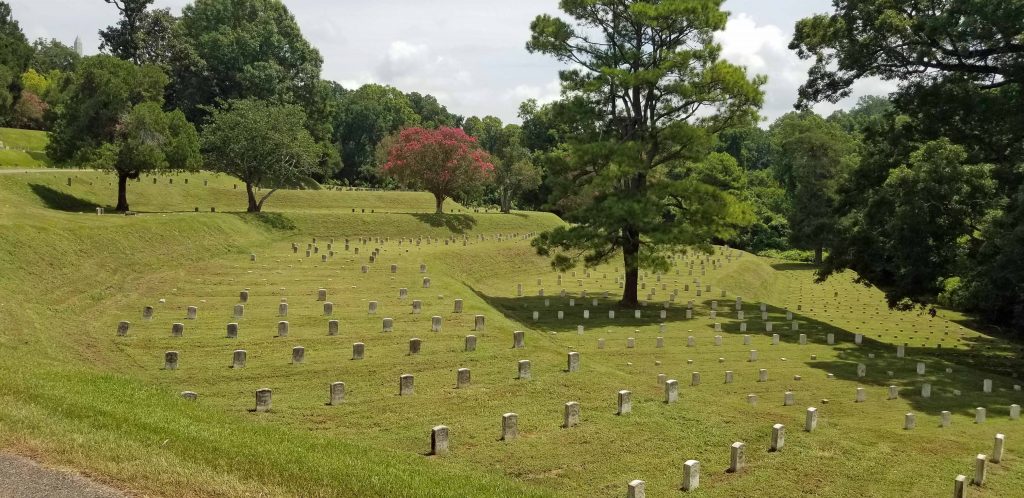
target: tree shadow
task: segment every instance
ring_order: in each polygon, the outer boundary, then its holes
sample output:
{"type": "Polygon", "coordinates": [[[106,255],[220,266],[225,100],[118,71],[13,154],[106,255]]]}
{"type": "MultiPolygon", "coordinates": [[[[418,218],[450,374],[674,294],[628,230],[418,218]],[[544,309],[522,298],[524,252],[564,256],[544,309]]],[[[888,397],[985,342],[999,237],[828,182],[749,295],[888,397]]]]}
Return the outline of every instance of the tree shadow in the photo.
{"type": "Polygon", "coordinates": [[[283,214],[270,212],[251,213],[243,212],[230,212],[234,215],[238,217],[245,222],[257,225],[274,230],[289,231],[297,230],[297,225],[289,218],[283,214]]]}
{"type": "MultiPolygon", "coordinates": [[[[897,344],[881,341],[879,334],[861,334],[861,344],[856,344],[856,332],[793,311],[793,321],[786,320],[786,309],[766,304],[767,319],[763,320],[757,303],[744,303],[745,320],[739,320],[732,299],[719,299],[716,319],[708,321],[712,299],[694,300],[693,318],[686,319],[687,299],[678,300],[665,309],[662,301],[635,308],[641,310],[641,318],[636,318],[632,309],[620,309],[615,295],[603,298],[603,293],[582,298],[576,292],[565,295],[509,297],[488,295],[467,285],[470,290],[507,318],[539,332],[572,333],[581,324],[588,330],[609,327],[629,328],[666,324],[665,338],[674,337],[672,348],[679,347],[680,332],[685,345],[686,331],[700,329],[697,348],[713,348],[707,334],[719,335],[733,346],[747,334],[761,346],[755,347],[766,355],[772,346],[764,346],[766,338],[778,333],[780,344],[799,345],[803,339],[805,344],[831,347],[836,357],[818,360],[808,354],[807,358],[790,358],[843,380],[868,388],[868,402],[885,402],[887,386],[896,385],[899,389],[899,397],[909,403],[914,410],[936,416],[945,410],[958,414],[972,416],[976,407],[985,406],[990,416],[1007,417],[1010,403],[1018,403],[1020,394],[1012,389],[1022,368],[1024,352],[1019,345],[990,337],[957,338],[947,331],[899,338],[905,349],[904,358],[897,357],[897,344]],[[982,393],[983,379],[993,379],[993,393],[982,393]],[[925,382],[932,385],[931,397],[922,397],[921,387],[925,382]],[[865,377],[858,377],[859,363],[867,366],[865,377]],[[917,374],[917,362],[925,363],[925,374],[917,374]],[[608,310],[616,310],[616,319],[608,319],[608,310]],[[773,323],[773,331],[767,331],[765,322],[773,323]],[[564,311],[564,319],[557,319],[557,311],[564,311]],[[828,334],[833,334],[834,344],[828,344],[828,334]],[[584,309],[589,310],[590,318],[583,319],[584,309]],[[533,311],[539,312],[539,320],[533,320],[533,311]],[[598,297],[598,306],[593,306],[593,297],[598,297]],[[798,323],[798,330],[792,330],[792,322],[798,323]],[[575,306],[569,306],[569,299],[575,299],[575,306]],[[747,323],[747,331],[742,330],[741,323],[747,323]],[[660,314],[662,310],[667,311],[664,320],[660,314]],[[715,321],[721,329],[715,331],[715,321]]],[[[848,399],[840,400],[853,402],[856,392],[851,386],[848,399]]]]}
{"type": "Polygon", "coordinates": [[[623,327],[641,327],[679,321],[685,312],[676,306],[666,310],[666,319],[660,317],[661,310],[665,309],[661,303],[651,303],[633,308],[619,306],[619,295],[611,294],[606,300],[603,293],[589,293],[585,299],[578,293],[566,291],[566,295],[509,297],[488,295],[466,284],[471,291],[509,319],[518,322],[535,330],[546,332],[563,332],[576,331],[578,325],[583,325],[587,328],[594,328],[618,326],[623,327]],[[531,314],[536,310],[539,314],[539,319],[534,321],[531,314]],[[564,318],[557,319],[557,312],[562,310],[564,318]],[[641,317],[636,319],[635,310],[641,310],[641,317]],[[589,318],[583,318],[584,309],[589,312],[589,318]],[[609,311],[615,311],[615,318],[609,318],[609,311]],[[597,299],[598,305],[593,305],[593,299],[597,299]],[[573,306],[569,305],[570,299],[574,300],[573,306]]]}
{"type": "Polygon", "coordinates": [[[808,271],[806,272],[815,271],[819,266],[813,263],[794,262],[776,262],[769,265],[776,271],[808,271]]]}
{"type": "Polygon", "coordinates": [[[476,226],[477,222],[473,216],[461,214],[417,213],[411,213],[411,216],[424,223],[436,228],[445,228],[454,233],[462,234],[476,226]]]}
{"type": "Polygon", "coordinates": [[[26,151],[27,154],[35,160],[44,165],[48,166],[52,166],[52,163],[44,151],[26,151]]]}
{"type": "Polygon", "coordinates": [[[32,191],[44,204],[47,208],[69,212],[91,212],[100,207],[107,209],[113,209],[109,206],[104,206],[72,195],[52,188],[42,184],[32,183],[29,186],[32,191]]]}

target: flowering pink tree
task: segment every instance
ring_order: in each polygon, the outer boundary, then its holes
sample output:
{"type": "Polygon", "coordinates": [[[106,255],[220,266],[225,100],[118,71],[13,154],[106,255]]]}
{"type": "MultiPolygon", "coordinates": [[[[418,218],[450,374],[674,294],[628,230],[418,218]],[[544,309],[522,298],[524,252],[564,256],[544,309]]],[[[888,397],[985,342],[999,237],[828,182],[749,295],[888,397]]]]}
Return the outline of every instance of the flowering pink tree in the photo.
{"type": "Polygon", "coordinates": [[[488,154],[480,148],[475,139],[461,129],[444,127],[436,129],[417,128],[403,129],[394,140],[387,152],[387,161],[382,167],[384,172],[406,186],[426,190],[435,196],[437,213],[443,213],[443,204],[446,198],[467,194],[490,180],[494,167],[488,154]]]}

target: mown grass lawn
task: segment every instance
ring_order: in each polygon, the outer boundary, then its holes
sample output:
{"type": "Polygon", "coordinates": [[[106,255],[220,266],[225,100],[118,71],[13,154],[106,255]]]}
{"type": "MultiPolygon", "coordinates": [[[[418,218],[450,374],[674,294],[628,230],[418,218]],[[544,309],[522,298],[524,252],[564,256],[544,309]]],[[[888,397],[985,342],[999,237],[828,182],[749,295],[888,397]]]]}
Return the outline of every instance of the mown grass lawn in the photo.
{"type": "Polygon", "coordinates": [[[642,294],[655,293],[639,317],[615,306],[619,263],[559,277],[531,249],[526,235],[561,223],[554,215],[477,213],[451,203],[452,215],[435,217],[429,194],[284,190],[273,196],[263,217],[244,215],[244,191],[231,179],[206,173],[143,179],[129,186],[129,199],[139,216],[94,215],[95,206],[109,206],[116,196],[111,176],[97,173],[48,172],[0,176],[0,406],[0,446],[73,468],[130,491],[152,495],[433,496],[622,496],[629,480],[644,479],[650,496],[679,495],[684,460],[701,460],[701,486],[694,496],[948,496],[956,474],[972,475],[975,454],[989,452],[996,432],[1007,435],[1007,454],[975,496],[1016,496],[1024,486],[1019,456],[1024,422],[1009,420],[1009,405],[1022,402],[1019,346],[961,326],[960,315],[890,312],[878,291],[855,284],[849,274],[815,285],[811,268],[718,249],[714,256],[688,254],[665,276],[646,275],[642,294]],[[451,429],[451,454],[427,457],[431,427],[441,424],[451,429]],[[747,469],[727,474],[730,443],[747,443],[747,469]],[[518,413],[520,438],[500,442],[501,415],[518,413]],[[787,425],[786,447],[779,453],[767,452],[772,423],[787,425]],[[680,381],[680,402],[666,405],[658,373],[680,381]],[[561,428],[563,405],[580,402],[583,422],[574,428],[561,428]],[[252,414],[256,388],[273,389],[273,411],[252,414]],[[616,416],[616,392],[632,391],[633,413],[616,416]],[[328,385],[346,382],[346,402],[328,407],[328,385]],[[801,432],[806,407],[819,409],[818,430],[801,432]],[[773,345],[757,306],[765,302],[780,344],[773,345]],[[398,397],[398,377],[415,375],[415,395],[398,397]],[[532,380],[515,379],[517,360],[531,360],[532,380]],[[456,369],[471,368],[471,386],[455,389],[456,369]],[[179,352],[178,370],[162,370],[165,351],[179,352]],[[581,354],[580,372],[564,372],[569,351],[581,354]],[[247,367],[229,369],[235,349],[247,350],[247,367]],[[232,315],[243,288],[251,294],[240,320],[232,315]],[[318,289],[327,288],[334,314],[324,317],[318,289]],[[526,331],[526,348],[511,349],[514,330],[526,331]],[[733,306],[738,295],[744,299],[745,334],[733,306]],[[295,345],[307,350],[303,365],[289,362],[295,345]],[[906,412],[917,413],[916,430],[901,429],[906,412]],[[365,359],[351,360],[353,342],[365,343],[365,359]],[[132,321],[128,337],[115,336],[120,319],[132,321]],[[462,350],[468,333],[479,338],[476,352],[462,350]],[[289,336],[276,338],[277,321],[289,320],[289,336]],[[974,424],[974,408],[987,407],[988,421],[974,424]],[[942,410],[953,412],[952,427],[938,427],[942,410]],[[423,340],[420,354],[407,354],[411,337],[423,340]],[[673,289],[680,291],[662,319],[658,316],[673,289]],[[238,339],[224,337],[229,322],[239,323],[238,339]],[[486,330],[473,331],[473,316],[486,316],[486,330]],[[886,400],[887,386],[899,386],[900,400],[886,400]],[[338,336],[327,336],[329,319],[340,321],[338,336]],[[198,320],[184,320],[187,306],[198,306],[198,320]],[[185,323],[184,337],[171,337],[174,322],[185,323]],[[867,402],[854,403],[856,387],[867,389],[867,402]],[[287,319],[276,313],[283,297],[290,304],[287,319]],[[394,332],[381,332],[384,317],[394,318],[394,332]],[[797,404],[783,407],[784,392],[793,391],[797,404]],[[440,333],[429,328],[435,314],[444,320],[440,333]],[[993,379],[994,393],[982,393],[982,379],[993,379]],[[907,358],[896,358],[896,344],[907,343],[907,358]],[[186,389],[200,394],[195,403],[180,398],[186,389]],[[153,320],[142,320],[144,306],[156,308],[153,320]],[[931,398],[919,395],[924,382],[933,384],[931,398]],[[464,313],[453,313],[453,300],[464,299],[464,313]],[[307,258],[304,250],[315,238],[318,252],[307,258]],[[422,313],[412,314],[411,300],[423,301],[422,313]],[[694,318],[684,317],[688,300],[694,300],[694,318]],[[701,372],[701,385],[690,386],[692,372],[701,372]],[[867,377],[857,378],[857,363],[866,364],[867,377]],[[759,368],[768,370],[768,382],[757,382],[759,368]],[[367,313],[371,299],[380,304],[376,315],[367,313]],[[724,384],[726,370],[734,372],[734,383],[724,384]],[[785,318],[792,310],[798,331],[785,318]]]}

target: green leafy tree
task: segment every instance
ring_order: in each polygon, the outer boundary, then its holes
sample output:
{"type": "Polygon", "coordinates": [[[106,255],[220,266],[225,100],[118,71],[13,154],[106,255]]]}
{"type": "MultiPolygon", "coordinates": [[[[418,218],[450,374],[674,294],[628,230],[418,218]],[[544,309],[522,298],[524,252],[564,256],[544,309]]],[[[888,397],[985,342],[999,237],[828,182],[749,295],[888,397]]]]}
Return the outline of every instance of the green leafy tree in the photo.
{"type": "MultiPolygon", "coordinates": [[[[882,0],[848,1],[833,0],[834,13],[815,16],[799,21],[791,46],[803,57],[815,61],[802,88],[800,106],[849,96],[851,86],[862,77],[875,77],[899,83],[899,90],[891,96],[894,111],[866,127],[864,159],[843,195],[844,224],[841,238],[819,275],[823,278],[846,267],[868,268],[893,258],[882,238],[865,235],[884,232],[884,227],[865,225],[888,221],[861,215],[877,200],[891,171],[910,162],[910,156],[925,144],[945,139],[964,148],[966,164],[992,164],[991,175],[995,182],[995,197],[1009,206],[981,228],[982,251],[967,251],[968,270],[946,258],[918,258],[914,274],[963,275],[961,292],[976,312],[1003,323],[1024,323],[1024,300],[1020,285],[1007,285],[1004,276],[1024,273],[1024,263],[1017,248],[1004,242],[1015,240],[1013,233],[1024,230],[1016,203],[1024,181],[1019,159],[1024,156],[1024,77],[1024,2],[1017,0],[993,2],[976,1],[966,2],[913,0],[898,2],[882,0]],[[954,266],[934,268],[944,261],[954,266]]],[[[886,289],[892,304],[907,301],[935,302],[925,286],[892,285],[885,272],[869,277],[870,282],[886,289]]]]}
{"type": "Polygon", "coordinates": [[[713,238],[729,236],[737,226],[749,223],[749,213],[730,196],[683,173],[685,162],[700,161],[713,150],[715,134],[729,128],[753,124],[763,97],[760,88],[765,78],[749,79],[742,68],[720,60],[720,47],[713,42],[714,32],[724,29],[728,14],[721,9],[722,0],[562,0],[560,7],[574,22],[542,14],[532,22],[528,50],[547,54],[576,67],[560,72],[564,100],[579,125],[563,147],[562,161],[548,172],[557,184],[553,193],[571,225],[541,234],[533,243],[541,255],[553,255],[553,266],[560,269],[572,268],[581,258],[587,267],[606,262],[621,252],[626,275],[621,305],[636,306],[639,268],[665,271],[672,253],[687,245],[708,249],[713,238]]]}
{"type": "Polygon", "coordinates": [[[390,146],[387,152],[387,160],[381,167],[383,174],[394,178],[403,185],[428,191],[435,196],[436,215],[443,214],[443,204],[447,198],[459,198],[471,195],[483,187],[490,179],[494,167],[488,154],[482,150],[476,140],[461,129],[444,127],[435,129],[415,127],[404,129],[387,142],[390,146]]]}
{"type": "Polygon", "coordinates": [[[129,207],[126,195],[127,179],[134,179],[147,172],[196,171],[201,165],[198,135],[194,127],[179,110],[164,112],[159,103],[151,101],[138,104],[122,117],[115,130],[113,142],[102,144],[91,164],[98,169],[110,169],[118,175],[119,183],[117,211],[128,211],[129,207]]]}
{"type": "Polygon", "coordinates": [[[542,172],[534,163],[534,159],[529,149],[522,145],[522,128],[517,125],[504,125],[498,117],[487,116],[482,119],[474,116],[466,120],[463,127],[467,133],[475,138],[483,149],[490,154],[494,166],[493,179],[494,192],[502,213],[509,213],[520,195],[538,187],[542,179],[542,172]]]}
{"type": "Polygon", "coordinates": [[[379,168],[383,162],[378,159],[377,148],[384,140],[404,128],[419,125],[420,119],[407,96],[393,87],[374,84],[368,84],[353,91],[345,92],[338,104],[333,128],[335,141],[341,151],[344,167],[340,177],[350,181],[373,181],[377,179],[379,168]]]}
{"type": "MultiPolygon", "coordinates": [[[[172,103],[186,113],[193,122],[201,120],[209,108],[215,108],[225,101],[252,98],[302,106],[307,115],[314,114],[322,91],[320,81],[321,55],[303,36],[295,18],[280,0],[197,0],[183,8],[181,17],[174,27],[174,39],[177,45],[172,67],[173,82],[172,103]]],[[[306,124],[312,134],[319,128],[306,124]]],[[[326,136],[316,139],[326,140],[326,136]]]]}
{"type": "Polygon", "coordinates": [[[845,132],[861,136],[870,125],[885,117],[885,115],[893,111],[894,107],[890,98],[873,95],[859,97],[857,104],[849,111],[839,110],[830,115],[827,120],[840,126],[845,132]]]}
{"type": "Polygon", "coordinates": [[[39,38],[32,43],[33,55],[31,61],[31,69],[41,74],[47,74],[53,71],[66,72],[74,72],[81,57],[74,49],[55,39],[39,38]]]}
{"type": "Polygon", "coordinates": [[[749,250],[757,253],[768,250],[784,250],[790,248],[791,232],[786,214],[790,212],[790,202],[786,192],[770,170],[746,171],[745,187],[736,196],[751,207],[755,218],[755,222],[739,231],[735,237],[729,240],[731,245],[749,250]]]}
{"type": "Polygon", "coordinates": [[[835,229],[839,213],[837,207],[840,186],[857,161],[857,142],[837,125],[828,122],[813,112],[806,111],[799,113],[790,113],[778,119],[771,128],[775,149],[773,169],[790,199],[788,217],[792,243],[797,247],[815,250],[815,262],[820,264],[823,260],[824,248],[835,239],[835,229]]]}
{"type": "Polygon", "coordinates": [[[771,164],[772,152],[772,141],[768,132],[756,126],[749,126],[725,130],[719,134],[719,144],[716,151],[727,153],[732,156],[743,169],[750,170],[760,170],[768,168],[771,164]]]}
{"type": "MultiPolygon", "coordinates": [[[[126,119],[131,117],[134,123],[152,124],[156,133],[162,132],[161,123],[152,121],[148,123],[133,112],[139,104],[151,103],[161,107],[168,77],[157,67],[149,65],[139,66],[108,55],[83,58],[55,110],[55,115],[46,150],[48,156],[56,162],[79,165],[109,168],[118,175],[119,182],[117,210],[128,210],[126,195],[127,180],[137,178],[152,162],[134,167],[121,160],[112,165],[109,146],[101,155],[101,150],[109,144],[130,139],[130,133],[137,132],[126,129],[126,119]]],[[[180,129],[176,124],[174,129],[153,139],[163,143],[177,142],[176,134],[188,134],[188,130],[180,129]]],[[[167,159],[167,169],[191,169],[195,164],[167,159]]],[[[158,171],[164,169],[164,163],[159,163],[158,171]]],[[[140,113],[152,109],[147,107],[139,110],[140,113]]],[[[177,117],[167,117],[173,121],[177,117]]]]}
{"type": "Polygon", "coordinates": [[[324,152],[305,127],[307,118],[301,106],[287,104],[276,104],[263,100],[248,99],[228,102],[225,108],[212,111],[209,123],[202,131],[202,149],[207,165],[210,169],[236,177],[245,183],[248,200],[248,213],[261,212],[265,201],[279,189],[294,187],[319,188],[312,176],[323,173],[322,156],[324,152]],[[256,189],[268,189],[258,200],[256,189]]]}
{"type": "Polygon", "coordinates": [[[518,115],[522,122],[521,130],[522,136],[522,144],[530,150],[536,152],[551,152],[561,141],[560,125],[554,111],[554,104],[539,105],[535,99],[529,99],[520,104],[518,115]]]}
{"type": "Polygon", "coordinates": [[[32,56],[32,49],[21,29],[19,23],[13,18],[9,3],[0,0],[0,121],[5,121],[10,118],[13,105],[21,92],[20,77],[27,69],[32,56]]]}
{"type": "Polygon", "coordinates": [[[725,192],[736,193],[740,192],[745,188],[746,178],[745,172],[730,154],[714,152],[710,154],[701,161],[687,164],[684,176],[695,179],[701,183],[715,187],[725,192]]]}
{"type": "Polygon", "coordinates": [[[148,9],[154,0],[104,0],[118,9],[121,17],[116,25],[107,27],[99,32],[101,40],[100,50],[104,52],[137,64],[152,64],[165,68],[169,66],[174,55],[174,46],[173,30],[177,19],[171,14],[169,9],[148,9]]]}
{"type": "Polygon", "coordinates": [[[1024,188],[1013,196],[1003,214],[995,219],[983,232],[984,238],[976,255],[971,259],[967,269],[963,270],[962,288],[954,289],[961,305],[972,311],[978,312],[991,323],[1004,324],[1016,331],[1024,330],[1024,264],[1021,260],[1020,248],[1024,245],[1024,188]]]}
{"type": "Polygon", "coordinates": [[[842,247],[829,261],[830,269],[848,267],[857,271],[861,278],[886,289],[890,304],[894,306],[935,302],[935,297],[945,289],[945,280],[957,276],[967,262],[969,254],[977,250],[982,229],[991,213],[1000,203],[989,165],[966,164],[967,154],[963,147],[955,145],[946,139],[924,144],[913,153],[907,163],[891,170],[885,181],[863,209],[851,212],[842,222],[851,235],[844,240],[861,242],[856,246],[842,247]]]}
{"type": "Polygon", "coordinates": [[[420,117],[419,121],[422,126],[430,128],[447,127],[460,127],[463,122],[463,117],[458,115],[453,114],[433,96],[428,94],[424,95],[417,92],[411,92],[406,95],[412,109],[420,117]]]}
{"type": "Polygon", "coordinates": [[[850,95],[852,85],[861,78],[875,76],[888,80],[899,81],[908,86],[934,83],[936,74],[952,74],[983,89],[992,89],[1010,85],[1020,86],[1024,72],[1024,45],[1019,41],[1024,33],[1024,2],[1018,0],[961,2],[957,1],[909,0],[894,2],[887,0],[833,0],[834,13],[817,15],[798,21],[791,47],[803,58],[815,60],[807,82],[800,89],[801,102],[837,101],[850,95]]]}
{"type": "Polygon", "coordinates": [[[27,91],[39,96],[45,95],[49,94],[52,84],[50,80],[45,75],[38,73],[35,69],[31,68],[21,75],[21,82],[22,92],[27,91]]]}

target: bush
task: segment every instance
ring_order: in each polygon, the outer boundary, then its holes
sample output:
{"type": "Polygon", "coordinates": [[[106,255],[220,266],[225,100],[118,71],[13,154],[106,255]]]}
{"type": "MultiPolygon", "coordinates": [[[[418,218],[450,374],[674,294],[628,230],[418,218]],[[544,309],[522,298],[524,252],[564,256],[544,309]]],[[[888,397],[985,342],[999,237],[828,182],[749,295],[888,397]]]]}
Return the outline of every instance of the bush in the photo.
{"type": "Polygon", "coordinates": [[[814,251],[810,251],[793,249],[781,251],[772,249],[758,252],[757,255],[764,257],[790,261],[812,263],[814,262],[814,251]]]}

